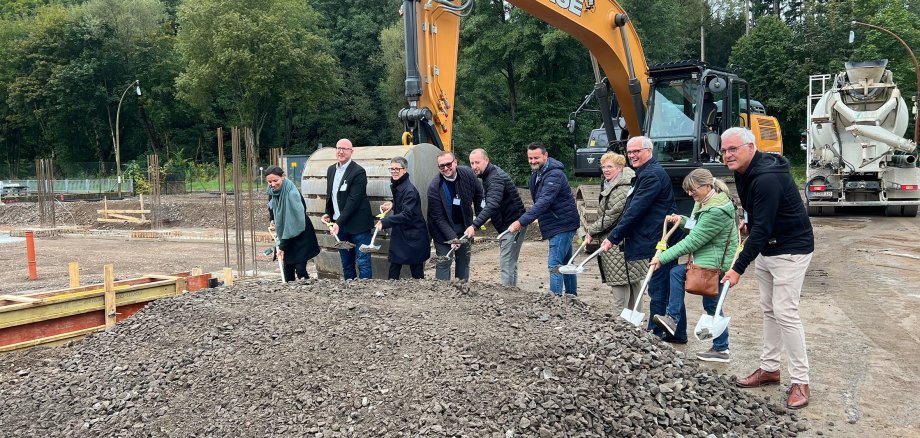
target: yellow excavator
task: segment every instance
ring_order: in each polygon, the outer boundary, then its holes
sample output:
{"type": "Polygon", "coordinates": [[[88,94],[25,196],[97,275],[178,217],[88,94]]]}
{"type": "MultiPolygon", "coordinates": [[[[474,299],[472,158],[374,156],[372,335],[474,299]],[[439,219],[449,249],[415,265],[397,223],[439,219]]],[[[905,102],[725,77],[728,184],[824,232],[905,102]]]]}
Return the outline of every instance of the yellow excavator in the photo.
{"type": "MultiPolygon", "coordinates": [[[[622,147],[629,135],[647,135],[653,140],[655,156],[668,172],[681,196],[680,183],[688,171],[701,166],[709,168],[717,175],[729,175],[719,159],[719,133],[730,127],[743,125],[753,131],[760,149],[781,152],[781,132],[776,119],[757,112],[750,103],[747,83],[731,72],[699,62],[687,61],[648,66],[639,38],[624,9],[615,0],[506,0],[511,4],[575,38],[590,51],[596,82],[593,95],[598,101],[606,142],[591,150],[576,150],[576,165],[597,167],[599,154],[622,147]]],[[[357,147],[352,157],[368,171],[368,196],[374,210],[390,196],[388,162],[394,156],[407,157],[411,182],[422,191],[436,174],[436,154],[442,150],[453,151],[452,136],[460,20],[472,11],[474,0],[404,0],[400,12],[404,20],[406,63],[405,96],[409,104],[397,114],[405,127],[401,145],[357,147]]],[[[319,222],[325,205],[326,169],[336,161],[334,147],[317,150],[309,159],[301,184],[315,228],[321,232],[327,228],[319,222]]],[[[332,236],[322,233],[319,237],[324,250],[316,260],[320,275],[340,275],[341,269],[332,236]]],[[[592,220],[597,193],[586,187],[577,195],[585,220],[592,220]]],[[[374,260],[375,277],[386,272],[386,238],[384,248],[374,260]]],[[[427,212],[426,197],[422,195],[423,209],[427,212]]]]}

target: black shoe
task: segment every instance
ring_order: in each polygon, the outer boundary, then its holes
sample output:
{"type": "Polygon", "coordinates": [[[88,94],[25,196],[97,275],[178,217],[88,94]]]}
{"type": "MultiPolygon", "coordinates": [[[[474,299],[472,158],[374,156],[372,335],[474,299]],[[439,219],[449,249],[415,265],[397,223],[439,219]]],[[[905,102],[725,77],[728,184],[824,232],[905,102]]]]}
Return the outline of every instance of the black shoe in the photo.
{"type": "Polygon", "coordinates": [[[689,343],[687,338],[679,338],[674,336],[666,335],[661,338],[663,342],[665,342],[673,344],[679,344],[681,345],[689,343]]]}
{"type": "Polygon", "coordinates": [[[667,332],[667,334],[673,337],[676,333],[676,327],[677,323],[673,318],[668,315],[653,315],[653,322],[665,331],[667,332]]]}

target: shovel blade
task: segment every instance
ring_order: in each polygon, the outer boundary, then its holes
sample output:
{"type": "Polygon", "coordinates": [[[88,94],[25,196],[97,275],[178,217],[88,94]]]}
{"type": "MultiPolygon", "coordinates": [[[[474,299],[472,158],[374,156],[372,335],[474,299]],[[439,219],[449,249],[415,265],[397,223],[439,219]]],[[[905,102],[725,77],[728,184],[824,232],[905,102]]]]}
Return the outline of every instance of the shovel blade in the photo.
{"type": "Polygon", "coordinates": [[[578,274],[585,271],[584,267],[572,265],[563,265],[558,268],[558,272],[565,275],[571,275],[578,274]]]}
{"type": "Polygon", "coordinates": [[[577,265],[571,264],[566,264],[568,265],[563,265],[557,266],[552,269],[552,272],[556,273],[567,274],[574,274],[577,267],[577,265]]]}
{"type": "Polygon", "coordinates": [[[353,244],[349,242],[345,241],[343,242],[339,242],[333,245],[336,249],[346,249],[346,250],[354,248],[354,244],[353,244]]]}
{"type": "Polygon", "coordinates": [[[376,252],[382,247],[378,245],[371,246],[373,245],[361,245],[358,250],[364,253],[369,253],[376,252]]]}
{"type": "Polygon", "coordinates": [[[698,340],[703,341],[715,338],[721,336],[727,329],[731,317],[703,315],[695,328],[694,333],[698,340]]]}
{"type": "Polygon", "coordinates": [[[626,320],[635,326],[640,326],[644,318],[644,313],[632,310],[627,308],[622,310],[620,317],[626,320]]]}
{"type": "Polygon", "coordinates": [[[704,341],[713,338],[712,331],[713,321],[713,317],[709,315],[704,315],[700,317],[700,318],[694,330],[694,334],[696,338],[700,341],[704,341]]]}

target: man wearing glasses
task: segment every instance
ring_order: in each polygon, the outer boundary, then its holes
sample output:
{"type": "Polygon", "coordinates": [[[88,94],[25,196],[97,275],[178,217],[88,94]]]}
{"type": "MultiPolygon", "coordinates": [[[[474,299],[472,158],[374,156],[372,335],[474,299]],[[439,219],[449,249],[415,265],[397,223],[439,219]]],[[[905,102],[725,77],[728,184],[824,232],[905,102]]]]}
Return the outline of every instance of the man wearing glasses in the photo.
{"type": "MultiPolygon", "coordinates": [[[[428,210],[427,215],[429,232],[434,243],[437,256],[443,257],[453,250],[452,256],[455,261],[455,277],[466,282],[469,278],[470,253],[469,241],[462,243],[447,243],[465,235],[467,228],[472,225],[473,217],[482,210],[483,190],[474,172],[469,167],[458,167],[456,157],[450,152],[443,151],[436,157],[440,174],[433,179],[428,188],[428,210]]],[[[442,260],[436,264],[436,279],[445,281],[451,278],[451,260],[442,260]]]]}
{"type": "MultiPolygon", "coordinates": [[[[624,241],[626,261],[649,260],[655,255],[657,243],[660,239],[660,232],[665,216],[676,213],[677,209],[670,179],[665,170],[653,156],[653,142],[646,137],[638,136],[630,139],[627,143],[627,157],[636,174],[631,192],[627,196],[626,206],[620,220],[600,246],[606,251],[624,241]]],[[[648,290],[650,299],[649,310],[650,315],[665,315],[670,292],[669,278],[671,269],[675,267],[678,261],[674,260],[657,268],[649,281],[648,290]]],[[[687,344],[686,327],[686,316],[682,314],[674,337],[669,335],[660,327],[649,319],[648,329],[668,343],[687,344]]],[[[682,233],[679,229],[671,238],[671,242],[678,242],[682,237],[682,233]]]]}
{"type": "Polygon", "coordinates": [[[550,291],[558,296],[562,296],[564,292],[572,296],[577,295],[577,284],[576,275],[570,274],[564,275],[553,270],[564,264],[572,257],[572,242],[574,235],[580,224],[580,219],[570,185],[565,174],[563,164],[557,160],[550,158],[545,146],[539,142],[533,142],[528,147],[527,156],[532,172],[529,183],[533,206],[509,226],[510,233],[516,233],[538,219],[541,236],[550,243],[547,261],[550,274],[550,291]]]}
{"type": "Polygon", "coordinates": [[[354,149],[351,141],[347,139],[339,139],[336,145],[337,163],[330,166],[327,171],[327,185],[325,213],[321,219],[325,222],[334,221],[331,231],[341,240],[353,243],[355,248],[347,249],[339,249],[345,279],[364,278],[372,278],[371,254],[355,250],[361,245],[370,243],[374,220],[366,192],[367,184],[367,177],[365,169],[351,160],[354,149]]]}
{"type": "Polygon", "coordinates": [[[757,151],[753,134],[745,128],[736,127],[725,131],[721,136],[721,151],[725,165],[733,171],[740,200],[746,214],[740,228],[750,234],[743,249],[731,270],[726,273],[723,280],[735,285],[752,261],[760,292],[760,301],[763,314],[763,333],[764,341],[759,368],[749,376],[736,382],[737,386],[749,388],[780,383],[780,362],[782,351],[786,351],[791,384],[787,398],[787,408],[797,409],[807,406],[810,395],[809,382],[809,368],[804,337],[804,330],[799,313],[801,287],[814,250],[813,230],[796,185],[790,173],[788,160],[783,157],[757,151]]]}

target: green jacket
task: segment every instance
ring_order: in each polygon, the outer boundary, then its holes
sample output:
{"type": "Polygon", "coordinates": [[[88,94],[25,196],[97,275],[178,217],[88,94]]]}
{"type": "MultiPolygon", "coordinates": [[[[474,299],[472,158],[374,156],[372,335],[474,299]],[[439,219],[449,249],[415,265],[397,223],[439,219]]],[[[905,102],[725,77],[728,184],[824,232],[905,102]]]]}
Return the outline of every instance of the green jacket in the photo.
{"type": "Polygon", "coordinates": [[[684,255],[693,253],[693,263],[705,267],[718,267],[725,253],[724,259],[721,268],[724,272],[730,269],[734,254],[738,244],[738,233],[735,223],[735,208],[726,193],[718,193],[703,205],[696,203],[690,217],[682,216],[680,224],[684,228],[689,218],[694,218],[697,222],[686,237],[660,255],[659,260],[663,265],[684,255]],[[725,252],[726,242],[730,238],[727,252],[725,252]]]}

